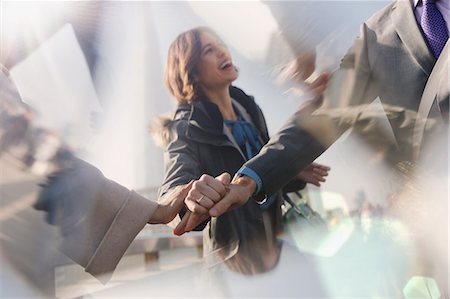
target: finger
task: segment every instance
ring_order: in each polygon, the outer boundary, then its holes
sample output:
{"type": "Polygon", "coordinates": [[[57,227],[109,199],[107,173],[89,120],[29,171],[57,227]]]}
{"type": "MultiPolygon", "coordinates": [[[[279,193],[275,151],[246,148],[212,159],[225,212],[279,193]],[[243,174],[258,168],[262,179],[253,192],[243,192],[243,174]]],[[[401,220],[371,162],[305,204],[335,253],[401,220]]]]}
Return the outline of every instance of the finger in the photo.
{"type": "Polygon", "coordinates": [[[318,169],[327,170],[328,171],[332,169],[328,166],[313,162],[313,163],[310,164],[316,169],[318,169]]]}
{"type": "Polygon", "coordinates": [[[204,175],[203,175],[197,183],[197,188],[201,193],[206,195],[207,196],[212,200],[215,202],[219,201],[226,193],[226,189],[223,183],[216,179],[210,176],[204,175]]]}
{"type": "Polygon", "coordinates": [[[327,73],[322,73],[310,84],[311,88],[314,88],[319,86],[326,85],[328,83],[329,79],[329,74],[327,73]]]}
{"type": "Polygon", "coordinates": [[[318,171],[314,171],[313,173],[312,171],[313,176],[319,177],[323,177],[323,178],[328,176],[328,172],[318,171]]]}
{"type": "Polygon", "coordinates": [[[328,172],[326,171],[316,169],[316,171],[315,169],[312,173],[313,176],[318,177],[324,177],[328,176],[328,172]]]}
{"type": "Polygon", "coordinates": [[[179,236],[183,234],[186,232],[186,227],[191,214],[193,214],[189,211],[187,211],[181,220],[181,222],[174,228],[173,233],[178,236],[179,236]]]}
{"type": "Polygon", "coordinates": [[[209,210],[209,215],[213,217],[217,217],[221,215],[227,211],[234,203],[235,199],[233,197],[235,196],[231,193],[228,193],[222,200],[215,204],[216,205],[209,210]]]}
{"type": "Polygon", "coordinates": [[[187,232],[189,232],[196,228],[201,223],[209,218],[209,215],[203,215],[195,213],[192,213],[189,218],[186,225],[185,230],[187,232]]]}
{"type": "Polygon", "coordinates": [[[308,183],[315,185],[315,186],[320,187],[320,182],[317,180],[313,178],[310,178],[308,181],[308,183]]]}
{"type": "MultiPolygon", "coordinates": [[[[203,191],[199,191],[195,189],[193,189],[189,192],[189,197],[188,195],[187,200],[191,201],[196,203],[204,208],[208,209],[212,207],[213,206],[215,202],[210,199],[206,194],[210,194],[213,193],[213,196],[217,198],[220,196],[216,193],[212,191],[208,190],[207,192],[203,191]]],[[[206,188],[200,188],[203,190],[206,188]]]]}
{"type": "Polygon", "coordinates": [[[230,184],[231,180],[231,175],[229,173],[225,172],[223,173],[215,178],[215,179],[220,181],[220,182],[226,186],[228,186],[230,184]]]}
{"type": "Polygon", "coordinates": [[[327,176],[328,174],[328,170],[326,169],[315,167],[317,168],[314,168],[312,172],[313,174],[317,174],[323,176],[327,176]]]}
{"type": "MultiPolygon", "coordinates": [[[[210,176],[208,176],[204,178],[204,179],[208,186],[212,188],[214,191],[218,193],[220,197],[219,199],[226,195],[226,191],[225,184],[221,181],[217,179],[210,176]]],[[[226,179],[225,175],[224,178],[225,179],[226,179]]]]}
{"type": "Polygon", "coordinates": [[[202,195],[198,200],[197,198],[196,202],[203,207],[209,210],[215,203],[216,202],[214,202],[206,196],[204,195],[202,195]]]}
{"type": "Polygon", "coordinates": [[[203,198],[205,196],[200,190],[199,192],[198,186],[196,190],[195,184],[194,182],[194,187],[188,192],[188,196],[186,198],[187,200],[199,203],[203,198]]]}
{"type": "Polygon", "coordinates": [[[323,165],[319,165],[319,168],[324,170],[329,171],[331,170],[331,167],[323,165]]]}
{"type": "Polygon", "coordinates": [[[313,174],[314,180],[318,181],[319,182],[325,182],[325,180],[324,176],[315,174],[313,174]]]}
{"type": "Polygon", "coordinates": [[[214,201],[213,202],[213,203],[219,201],[223,196],[221,195],[212,188],[208,186],[202,185],[204,186],[199,187],[198,190],[200,193],[210,200],[214,201]]]}
{"type": "Polygon", "coordinates": [[[191,180],[189,183],[183,186],[182,187],[179,194],[180,197],[185,197],[183,198],[187,197],[187,196],[189,192],[192,188],[194,181],[195,180],[191,180]]]}
{"type": "Polygon", "coordinates": [[[185,204],[190,211],[197,213],[204,214],[208,214],[208,209],[205,208],[200,205],[195,201],[188,199],[186,199],[185,202],[185,204]]]}
{"type": "Polygon", "coordinates": [[[180,207],[182,206],[192,187],[193,181],[192,181],[187,184],[175,187],[173,191],[165,195],[161,198],[157,199],[160,204],[168,204],[173,205],[176,207],[180,207]]]}
{"type": "Polygon", "coordinates": [[[321,95],[325,90],[327,86],[328,80],[328,74],[322,74],[311,83],[310,88],[314,94],[315,93],[317,95],[321,95]]]}

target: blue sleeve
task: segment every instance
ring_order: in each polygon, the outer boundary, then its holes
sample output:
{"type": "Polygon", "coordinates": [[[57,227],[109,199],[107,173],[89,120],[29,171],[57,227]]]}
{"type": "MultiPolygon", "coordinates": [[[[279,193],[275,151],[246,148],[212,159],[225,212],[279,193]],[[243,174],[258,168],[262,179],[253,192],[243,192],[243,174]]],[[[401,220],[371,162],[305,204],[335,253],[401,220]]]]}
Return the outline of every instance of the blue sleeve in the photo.
{"type": "Polygon", "coordinates": [[[261,191],[262,187],[262,181],[260,177],[255,171],[250,168],[246,166],[242,166],[235,175],[235,177],[243,176],[247,176],[254,180],[256,183],[257,187],[254,193],[255,194],[259,193],[261,191]]]}

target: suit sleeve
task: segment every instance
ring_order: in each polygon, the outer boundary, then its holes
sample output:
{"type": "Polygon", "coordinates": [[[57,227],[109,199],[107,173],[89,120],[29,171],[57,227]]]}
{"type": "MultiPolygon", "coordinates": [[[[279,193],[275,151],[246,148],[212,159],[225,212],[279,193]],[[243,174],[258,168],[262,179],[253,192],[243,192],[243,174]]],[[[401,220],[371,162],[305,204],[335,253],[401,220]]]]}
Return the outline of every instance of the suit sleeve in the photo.
{"type": "Polygon", "coordinates": [[[309,112],[303,110],[299,110],[290,118],[279,132],[270,139],[268,143],[264,146],[260,153],[244,164],[257,173],[262,181],[262,190],[266,195],[271,195],[284,186],[290,181],[303,169],[318,157],[324,150],[327,147],[314,137],[313,133],[309,132],[309,126],[300,121],[309,112]]]}
{"type": "MultiPolygon", "coordinates": [[[[376,63],[369,59],[369,49],[368,45],[372,43],[376,43],[376,38],[372,30],[364,23],[361,27],[360,32],[360,36],[356,38],[352,46],[343,58],[341,62],[339,72],[342,74],[340,78],[336,78],[337,83],[340,86],[339,91],[334,94],[327,93],[327,102],[332,106],[355,106],[372,102],[378,94],[378,86],[375,79],[372,77],[371,64],[376,63]]],[[[334,83],[332,81],[330,85],[334,83]]]]}
{"type": "MultiPolygon", "coordinates": [[[[279,132],[272,137],[259,154],[245,164],[245,166],[256,172],[262,182],[262,191],[269,196],[287,184],[300,171],[310,164],[328,148],[339,137],[343,130],[337,126],[332,116],[318,112],[325,108],[318,108],[311,104],[298,110],[285,124],[279,132]]],[[[364,23],[361,32],[361,36],[355,40],[354,44],[343,59],[339,70],[345,72],[344,83],[336,82],[349,91],[336,93],[335,98],[329,94],[324,96],[325,106],[329,107],[337,104],[342,105],[357,105],[370,101],[376,93],[371,80],[370,65],[368,57],[367,40],[369,30],[364,23]]],[[[343,80],[342,77],[336,79],[343,80]]]]}

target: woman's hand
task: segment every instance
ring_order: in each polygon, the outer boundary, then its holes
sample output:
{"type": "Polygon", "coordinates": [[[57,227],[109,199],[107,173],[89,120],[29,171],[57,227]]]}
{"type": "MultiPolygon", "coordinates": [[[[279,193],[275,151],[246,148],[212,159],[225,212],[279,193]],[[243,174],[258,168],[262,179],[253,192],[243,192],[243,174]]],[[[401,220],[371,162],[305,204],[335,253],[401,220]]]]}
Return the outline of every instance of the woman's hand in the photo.
{"type": "Polygon", "coordinates": [[[209,214],[209,209],[212,207],[225,196],[227,192],[227,188],[230,183],[231,177],[228,173],[224,173],[219,176],[215,178],[209,175],[203,174],[199,180],[194,181],[192,187],[187,196],[185,200],[185,203],[189,210],[198,214],[209,214]]]}
{"type": "MultiPolygon", "coordinates": [[[[215,178],[215,179],[227,187],[225,196],[222,198],[211,207],[208,208],[204,207],[200,207],[208,212],[205,213],[197,213],[188,211],[181,221],[174,230],[174,235],[181,235],[192,230],[202,222],[210,217],[217,217],[246,203],[256,189],[256,183],[248,177],[244,176],[235,178],[231,184],[230,181],[230,175],[226,172],[215,178]]],[[[195,207],[199,205],[199,201],[194,203],[190,203],[195,205],[195,207]]]]}
{"type": "Polygon", "coordinates": [[[301,180],[307,183],[310,183],[314,185],[319,187],[321,183],[326,181],[326,176],[328,176],[328,172],[330,171],[330,167],[326,166],[316,163],[311,163],[311,164],[299,173],[296,177],[296,178],[301,180]]]}
{"type": "Polygon", "coordinates": [[[183,206],[184,201],[188,193],[191,189],[194,182],[193,180],[189,183],[184,185],[177,186],[158,200],[158,206],[148,222],[150,224],[166,224],[173,220],[176,216],[183,206]]]}

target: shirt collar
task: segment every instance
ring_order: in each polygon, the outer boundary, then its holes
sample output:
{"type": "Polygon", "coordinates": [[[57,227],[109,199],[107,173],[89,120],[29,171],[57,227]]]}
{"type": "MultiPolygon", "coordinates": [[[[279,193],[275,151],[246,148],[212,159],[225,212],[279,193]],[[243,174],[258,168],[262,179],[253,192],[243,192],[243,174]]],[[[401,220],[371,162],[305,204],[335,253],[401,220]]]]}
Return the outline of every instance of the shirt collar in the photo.
{"type": "MultiPolygon", "coordinates": [[[[421,5],[422,0],[410,0],[410,2],[414,10],[420,3],[421,5]]],[[[445,1],[434,0],[437,2],[440,2],[438,3],[445,5],[448,9],[450,2],[449,0],[445,1]]]]}

